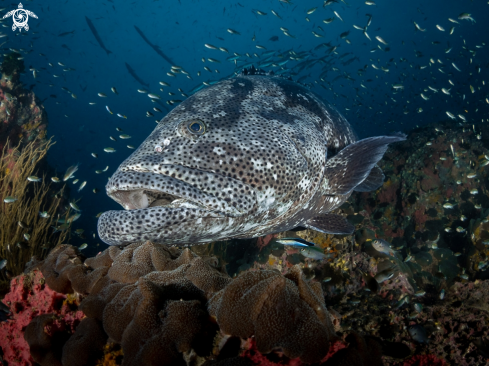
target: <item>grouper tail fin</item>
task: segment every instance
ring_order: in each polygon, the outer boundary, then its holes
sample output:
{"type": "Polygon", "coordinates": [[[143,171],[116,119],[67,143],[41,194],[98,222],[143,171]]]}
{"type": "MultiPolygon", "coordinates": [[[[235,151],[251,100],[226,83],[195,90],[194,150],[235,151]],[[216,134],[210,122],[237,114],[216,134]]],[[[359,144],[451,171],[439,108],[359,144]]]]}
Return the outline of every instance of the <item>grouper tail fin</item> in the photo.
{"type": "Polygon", "coordinates": [[[345,195],[358,188],[359,192],[378,188],[382,183],[383,175],[380,169],[376,165],[384,155],[390,143],[402,141],[406,139],[406,135],[400,133],[392,136],[382,136],[367,138],[348,145],[332,158],[326,161],[325,173],[321,189],[322,193],[326,195],[345,195]]]}

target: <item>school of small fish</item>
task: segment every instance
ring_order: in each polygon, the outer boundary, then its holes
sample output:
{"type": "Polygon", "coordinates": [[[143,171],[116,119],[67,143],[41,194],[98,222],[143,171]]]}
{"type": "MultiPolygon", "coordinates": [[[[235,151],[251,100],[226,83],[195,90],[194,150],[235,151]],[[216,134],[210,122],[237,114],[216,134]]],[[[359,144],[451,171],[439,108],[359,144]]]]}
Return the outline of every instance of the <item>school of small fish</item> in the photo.
{"type": "MultiPolygon", "coordinates": [[[[476,15],[465,12],[453,12],[450,18],[432,21],[418,8],[410,24],[418,40],[396,44],[387,31],[381,29],[382,19],[375,14],[384,5],[380,2],[366,1],[358,5],[342,0],[325,0],[312,7],[287,0],[279,0],[263,5],[262,9],[249,8],[246,3],[226,4],[222,13],[228,15],[231,9],[241,12],[251,11],[258,21],[268,23],[261,32],[268,35],[265,40],[255,28],[249,29],[237,22],[231,22],[223,28],[221,34],[207,35],[198,42],[196,53],[203,69],[195,72],[195,61],[176,62],[156,44],[157,40],[152,33],[134,26],[135,31],[142,40],[169,65],[158,81],[158,90],[153,90],[152,85],[146,82],[134,65],[125,64],[128,73],[141,87],[131,88],[117,81],[102,90],[92,90],[85,85],[76,90],[61,85],[59,81],[77,73],[68,60],[54,60],[42,52],[38,55],[46,60],[45,65],[30,66],[29,70],[35,83],[44,83],[54,90],[58,88],[73,103],[85,103],[101,110],[116,121],[135,121],[129,110],[117,110],[114,100],[128,93],[144,95],[150,108],[140,112],[140,117],[149,118],[158,123],[164,115],[190,95],[235,75],[251,65],[285,75],[317,91],[323,89],[336,101],[348,98],[340,91],[344,84],[357,91],[346,110],[361,121],[365,118],[363,111],[373,109],[363,101],[367,96],[379,92],[370,88],[369,84],[375,79],[381,80],[388,88],[383,97],[399,114],[422,113],[435,108],[444,100],[448,108],[439,111],[440,120],[446,116],[461,125],[473,122],[481,104],[489,104],[489,96],[484,91],[484,66],[479,58],[486,46],[485,42],[476,43],[469,37],[461,37],[462,32],[476,23],[476,15]],[[314,46],[308,49],[302,47],[303,36],[299,36],[301,30],[289,19],[292,13],[302,29],[307,26],[314,46]],[[195,86],[185,89],[174,78],[198,79],[195,86]],[[427,41],[434,50],[427,56],[420,45],[427,41]],[[360,54],[355,48],[361,43],[371,49],[360,54]],[[470,94],[478,95],[477,103],[466,103],[470,94]],[[414,88],[411,79],[425,83],[423,88],[414,88]],[[390,50],[405,54],[400,57],[388,57],[390,50]],[[458,74],[465,75],[466,82],[457,82],[458,74]],[[341,23],[341,31],[331,30],[341,23]],[[245,50],[239,45],[245,40],[247,45],[245,50]],[[275,28],[277,35],[268,36],[275,28]]],[[[121,140],[132,139],[121,127],[115,126],[114,136],[109,136],[112,146],[104,146],[90,153],[97,163],[104,156],[122,154],[121,159],[129,154],[124,151],[135,149],[135,145],[120,146],[121,140]]],[[[54,183],[70,182],[81,195],[86,186],[91,186],[91,177],[74,177],[79,167],[74,156],[72,164],[63,175],[48,177],[54,183]]],[[[110,44],[105,34],[99,34],[100,19],[84,17],[89,29],[88,36],[109,56],[117,52],[110,44]]],[[[374,115],[369,114],[369,122],[378,126],[382,123],[395,129],[395,116],[385,116],[380,108],[374,115]]],[[[20,55],[19,59],[28,58],[34,48],[32,40],[29,48],[4,46],[20,55]]],[[[301,250],[312,258],[317,256],[314,252],[314,246],[291,240],[287,245],[302,246],[301,250]]],[[[109,172],[109,165],[103,163],[92,170],[97,175],[109,172]]],[[[68,39],[77,35],[74,30],[59,32],[60,39],[68,39]]],[[[2,199],[4,203],[13,204],[18,198],[9,196],[2,199]]],[[[380,251],[392,254],[392,249],[381,242],[380,251]]],[[[42,181],[42,177],[30,176],[27,180],[34,184],[42,181]]],[[[59,105],[62,98],[54,91],[50,96],[59,105]]],[[[369,124],[359,123],[359,132],[365,132],[369,124]]],[[[81,211],[73,201],[70,206],[79,216],[81,211]]],[[[455,205],[445,201],[443,208],[450,211],[455,205]]],[[[1,33],[0,38],[12,43],[10,35],[1,33]]],[[[467,172],[467,179],[477,178],[477,172],[467,172]]],[[[0,25],[5,28],[10,27],[3,18],[0,25]]],[[[21,38],[26,34],[18,31],[13,34],[21,38]]],[[[456,159],[457,153],[451,145],[452,156],[456,159]]],[[[479,194],[479,190],[474,189],[469,192],[473,195],[479,194]]],[[[96,187],[91,187],[93,194],[100,190],[96,187]]],[[[70,45],[63,44],[63,48],[70,50],[70,45]]],[[[136,135],[136,128],[132,126],[132,134],[136,135]]],[[[480,166],[489,164],[488,158],[480,166]]]]}

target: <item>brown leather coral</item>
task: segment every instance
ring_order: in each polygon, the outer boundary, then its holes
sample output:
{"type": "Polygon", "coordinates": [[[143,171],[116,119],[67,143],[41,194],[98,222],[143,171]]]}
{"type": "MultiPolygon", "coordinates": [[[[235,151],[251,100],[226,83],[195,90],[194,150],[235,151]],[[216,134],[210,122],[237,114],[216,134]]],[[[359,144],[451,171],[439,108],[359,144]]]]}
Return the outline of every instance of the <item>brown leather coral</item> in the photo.
{"type": "MultiPolygon", "coordinates": [[[[189,352],[202,356],[209,354],[213,346],[213,341],[219,326],[222,333],[246,339],[254,335],[258,351],[267,353],[280,348],[288,358],[299,358],[306,363],[318,362],[327,354],[330,340],[334,338],[333,326],[325,306],[324,298],[320,283],[304,281],[300,266],[293,267],[286,275],[270,270],[245,272],[233,280],[224,271],[218,270],[215,258],[201,258],[188,249],[182,250],[148,242],[132,244],[123,249],[112,247],[93,258],[85,260],[74,247],[63,245],[52,251],[40,268],[47,277],[46,282],[65,292],[76,291],[83,297],[80,307],[88,318],[83,320],[63,349],[63,363],[83,349],[100,350],[100,346],[105,338],[121,344],[124,353],[123,366],[140,365],[185,364],[182,353],[189,352]]],[[[41,346],[39,356],[49,355],[49,346],[45,352],[41,346]]]]}
{"type": "Polygon", "coordinates": [[[77,327],[75,333],[71,336],[63,347],[62,356],[62,365],[78,366],[95,365],[96,361],[102,354],[103,348],[107,341],[107,336],[104,331],[100,322],[92,318],[84,318],[77,327]]]}
{"type": "MultiPolygon", "coordinates": [[[[202,355],[211,351],[213,340],[218,328],[207,312],[205,305],[209,296],[225,287],[232,279],[207,263],[215,264],[215,258],[210,258],[206,261],[192,253],[189,249],[181,250],[147,242],[130,245],[122,250],[115,247],[111,247],[94,258],[84,259],[75,248],[67,245],[60,246],[53,250],[41,266],[41,270],[49,277],[49,282],[65,293],[75,291],[84,296],[80,306],[87,317],[78,327],[63,349],[63,363],[82,349],[96,350],[100,348],[100,341],[108,338],[121,344],[124,352],[123,365],[139,365],[144,359],[145,365],[168,364],[175,365],[184,364],[182,353],[191,350],[202,355]]],[[[81,361],[74,356],[76,362],[81,361]]]]}
{"type": "Polygon", "coordinates": [[[303,362],[311,363],[320,361],[328,352],[330,340],[334,337],[334,329],[325,305],[320,284],[310,284],[304,280],[300,267],[294,265],[287,275],[283,276],[278,272],[270,270],[250,272],[244,272],[222,290],[218,292],[210,299],[208,308],[211,315],[215,316],[222,332],[227,334],[244,338],[255,336],[258,350],[262,353],[268,353],[279,347],[287,357],[293,358],[300,357],[303,362]]]}
{"type": "Polygon", "coordinates": [[[40,266],[41,271],[49,288],[57,292],[64,293],[72,293],[73,290],[70,279],[68,278],[69,270],[79,265],[83,262],[76,248],[70,245],[63,244],[58,246],[52,250],[48,256],[40,266]]]}

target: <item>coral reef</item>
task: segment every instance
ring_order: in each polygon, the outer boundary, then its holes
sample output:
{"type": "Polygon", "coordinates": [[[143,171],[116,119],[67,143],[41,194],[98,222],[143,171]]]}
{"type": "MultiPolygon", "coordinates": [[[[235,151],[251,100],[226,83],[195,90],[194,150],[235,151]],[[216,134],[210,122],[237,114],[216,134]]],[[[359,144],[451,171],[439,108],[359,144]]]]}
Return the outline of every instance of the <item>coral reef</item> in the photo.
{"type": "MultiPolygon", "coordinates": [[[[28,274],[19,276],[11,280],[11,290],[2,301],[10,308],[11,315],[8,320],[0,323],[0,343],[3,353],[3,359],[11,365],[32,365],[36,362],[47,357],[52,360],[48,354],[49,348],[45,346],[55,339],[70,336],[84,314],[72,306],[73,298],[56,292],[45,285],[44,279],[40,271],[35,271],[28,274]],[[51,331],[47,332],[41,331],[42,339],[35,336],[30,337],[31,341],[27,341],[23,338],[27,328],[31,328],[40,324],[49,325],[51,331]],[[30,322],[35,319],[35,323],[30,322]]],[[[56,363],[45,363],[52,365],[56,363]]]]}
{"type": "Polygon", "coordinates": [[[69,231],[63,230],[58,234],[53,235],[52,225],[55,225],[55,214],[64,215],[66,210],[63,206],[63,189],[56,192],[41,176],[48,168],[46,154],[53,142],[46,139],[47,115],[33,91],[25,91],[19,77],[24,70],[24,61],[19,53],[13,52],[5,55],[0,68],[1,74],[0,83],[0,195],[2,200],[0,207],[0,259],[7,259],[7,267],[0,271],[0,294],[8,288],[8,280],[22,272],[26,263],[33,258],[42,259],[52,247],[61,242],[69,231]]]}
{"type": "Polygon", "coordinates": [[[147,242],[132,244],[125,248],[111,247],[88,260],[72,245],[58,245],[43,262],[37,264],[45,277],[38,271],[13,279],[11,292],[5,299],[11,307],[14,317],[20,317],[19,307],[25,312],[25,320],[3,323],[2,328],[13,339],[21,339],[23,331],[30,348],[30,355],[25,340],[15,351],[13,342],[3,354],[9,353],[29,366],[34,361],[42,365],[158,365],[162,364],[175,365],[199,364],[214,365],[302,365],[313,363],[324,365],[385,365],[422,364],[431,360],[442,365],[445,359],[461,365],[477,365],[481,360],[487,326],[484,316],[489,289],[485,281],[454,285],[445,294],[452,302],[437,300],[429,296],[415,299],[424,308],[413,313],[414,301],[398,287],[384,288],[379,292],[368,290],[368,280],[359,268],[377,270],[371,259],[365,252],[351,252],[352,277],[336,290],[332,280],[320,281],[306,279],[317,272],[317,278],[324,278],[322,271],[335,270],[336,276],[343,271],[326,262],[312,268],[300,263],[284,270],[285,274],[271,268],[245,270],[232,280],[214,257],[201,257],[190,251],[147,242]],[[407,330],[411,324],[419,324],[427,329],[428,342],[422,344],[412,339],[407,330]],[[37,304],[28,302],[33,297],[44,304],[38,312],[37,304]],[[24,278],[34,278],[32,288],[23,284],[24,278]],[[20,306],[18,298],[29,299],[20,306]],[[470,343],[474,336],[483,341],[470,343]],[[334,309],[326,309],[326,303],[334,305],[334,309]],[[447,333],[450,338],[449,350],[446,343],[447,333]],[[13,333],[13,323],[18,326],[13,333]]]}
{"type": "MultiPolygon", "coordinates": [[[[80,307],[87,316],[76,329],[75,333],[60,350],[58,345],[52,344],[52,353],[62,355],[61,362],[65,365],[86,364],[72,355],[87,354],[85,350],[102,350],[107,338],[122,345],[123,365],[156,364],[185,365],[183,354],[191,351],[201,356],[211,353],[213,340],[218,328],[207,312],[205,305],[209,295],[222,289],[231,279],[188,250],[182,251],[148,242],[141,244],[133,244],[122,250],[112,247],[95,257],[85,260],[74,247],[67,245],[57,246],[40,265],[47,285],[57,291],[68,293],[74,292],[83,298],[80,307]]],[[[45,318],[30,323],[35,330],[44,324],[45,318]]]]}
{"type": "MultiPolygon", "coordinates": [[[[39,177],[39,181],[31,181],[27,178],[37,174],[38,165],[45,157],[51,145],[51,140],[41,144],[30,142],[25,145],[21,151],[19,145],[8,153],[5,152],[0,161],[0,196],[3,200],[0,204],[0,215],[2,219],[0,223],[0,258],[7,260],[6,269],[0,273],[0,279],[5,280],[5,273],[14,276],[22,273],[26,264],[34,258],[41,259],[47,254],[49,249],[66,239],[68,231],[64,230],[54,234],[51,226],[56,225],[56,214],[60,212],[63,194],[63,187],[56,195],[50,188],[51,184],[39,177]],[[40,212],[45,212],[41,217],[40,212]],[[8,196],[10,201],[6,202],[8,196]]],[[[65,229],[69,229],[68,223],[65,229]]]]}
{"type": "Polygon", "coordinates": [[[404,360],[403,366],[445,366],[448,364],[443,360],[441,360],[436,357],[432,355],[415,355],[409,359],[405,361],[404,360]]]}
{"type": "Polygon", "coordinates": [[[19,60],[20,54],[13,52],[5,57],[0,68],[2,75],[0,81],[0,151],[3,151],[5,147],[17,146],[21,141],[24,146],[28,141],[33,141],[37,144],[45,144],[47,123],[47,115],[42,106],[35,95],[32,91],[25,91],[20,81],[20,74],[24,69],[23,60],[19,60]]]}
{"type": "MultiPolygon", "coordinates": [[[[216,266],[215,258],[201,258],[188,249],[182,250],[146,242],[132,244],[122,250],[113,246],[93,258],[86,259],[71,245],[60,245],[53,249],[45,260],[37,264],[44,276],[35,270],[34,275],[44,291],[61,302],[67,297],[81,299],[78,309],[73,302],[71,309],[76,309],[72,323],[62,322],[65,309],[48,307],[32,316],[17,331],[19,337],[24,327],[32,358],[41,365],[84,365],[109,360],[122,359],[122,365],[151,364],[185,365],[189,359],[217,358],[222,348],[214,342],[233,333],[248,342],[253,341],[259,354],[278,355],[299,362],[318,362],[328,356],[330,341],[340,341],[335,335],[330,315],[326,308],[320,282],[306,282],[299,266],[292,267],[285,276],[276,271],[247,271],[233,279],[216,266]],[[121,345],[121,353],[115,355],[107,349],[107,341],[121,345]]],[[[241,347],[229,357],[251,358],[250,347],[241,347]]],[[[20,283],[15,279],[12,283],[12,294],[20,283]]],[[[335,350],[345,347],[335,343],[335,350]]],[[[26,304],[25,309],[32,311],[32,306],[26,304]]],[[[6,300],[12,302],[10,293],[6,300]]]]}
{"type": "MultiPolygon", "coordinates": [[[[445,282],[449,284],[464,277],[489,279],[489,273],[485,270],[489,264],[489,248],[482,243],[489,239],[487,220],[489,204],[486,185],[487,173],[484,167],[488,163],[489,147],[484,137],[487,127],[483,125],[457,127],[450,123],[439,123],[412,131],[407,140],[390,148],[379,165],[384,171],[386,178],[383,186],[375,192],[353,194],[343,211],[348,214],[358,213],[364,217],[363,224],[375,233],[375,237],[386,239],[398,249],[404,259],[410,254],[414,259],[409,265],[414,273],[416,281],[421,288],[430,285],[440,288],[445,282]]],[[[357,243],[363,245],[366,241],[357,234],[357,243]]]]}
{"type": "Polygon", "coordinates": [[[312,363],[320,361],[328,352],[330,340],[334,337],[334,330],[325,303],[320,283],[316,282],[308,283],[303,279],[301,269],[296,265],[284,276],[275,271],[256,271],[243,273],[222,290],[216,293],[209,301],[209,311],[211,315],[215,316],[222,332],[226,334],[240,337],[245,339],[254,335],[258,350],[262,353],[269,353],[278,346],[288,358],[299,358],[304,362],[312,363]]]}

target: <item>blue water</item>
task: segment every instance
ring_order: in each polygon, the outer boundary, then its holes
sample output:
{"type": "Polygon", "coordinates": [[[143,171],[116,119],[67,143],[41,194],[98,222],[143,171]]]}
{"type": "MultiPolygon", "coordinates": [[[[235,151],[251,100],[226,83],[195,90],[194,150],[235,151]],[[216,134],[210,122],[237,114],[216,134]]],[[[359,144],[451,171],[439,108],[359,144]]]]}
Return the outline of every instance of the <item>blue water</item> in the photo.
{"type": "MultiPolygon", "coordinates": [[[[72,228],[83,228],[88,239],[72,238],[75,245],[85,242],[97,250],[106,248],[99,239],[91,237],[96,231],[96,213],[121,207],[106,196],[104,188],[108,178],[131,152],[125,145],[138,146],[154,128],[163,114],[151,110],[154,106],[164,109],[136,90],[142,88],[162,96],[162,100],[182,99],[178,87],[186,93],[198,85],[232,75],[236,66],[225,59],[237,51],[247,63],[260,60],[243,56],[246,52],[259,55],[269,50],[304,52],[311,51],[309,59],[325,58],[329,65],[318,63],[297,73],[299,61],[291,60],[284,66],[296,81],[300,78],[316,92],[336,105],[362,137],[398,131],[408,131],[415,127],[448,119],[446,112],[465,115],[470,123],[487,122],[489,105],[485,100],[489,94],[482,81],[488,79],[487,22],[489,18],[489,4],[485,1],[398,1],[376,0],[376,6],[368,6],[362,1],[337,2],[323,8],[323,1],[295,0],[290,4],[279,1],[206,1],[170,0],[126,2],[128,1],[27,1],[23,6],[37,15],[38,19],[29,18],[30,31],[11,32],[12,18],[5,20],[8,42],[2,46],[33,51],[25,56],[25,64],[39,70],[36,80],[28,70],[21,79],[28,86],[35,83],[34,92],[42,100],[49,117],[48,134],[53,135],[56,143],[49,153],[48,161],[62,177],[67,167],[79,162],[80,168],[75,177],[89,184],[80,192],[70,182],[72,199],[80,199],[81,217],[72,228]],[[182,74],[167,77],[171,65],[151,48],[133,26],[138,27],[154,45],[191,75],[192,81],[182,74]],[[84,18],[89,17],[110,54],[102,49],[84,18]],[[372,14],[372,21],[367,31],[372,41],[352,25],[364,27],[369,18],[366,14],[372,14]],[[141,86],[127,71],[126,62],[149,87],[141,86]],[[456,19],[463,12],[470,13],[477,22],[456,19]],[[204,43],[227,48],[230,53],[205,48],[204,43]],[[325,41],[338,48],[331,54],[329,46],[313,49],[325,41]],[[158,81],[166,81],[172,85],[161,93],[158,81]],[[201,62],[202,57],[218,59],[220,63],[201,62]],[[114,147],[117,151],[112,154],[104,153],[103,147],[114,147]],[[58,62],[75,69],[64,73],[58,62]],[[398,82],[405,88],[396,92],[391,86],[398,82]],[[132,135],[130,140],[119,140],[120,133],[132,135]],[[279,27],[285,27],[294,38],[286,37],[279,27]],[[321,81],[319,77],[325,66],[330,70],[321,81]],[[94,172],[109,165],[108,171],[99,175],[94,172]],[[416,31],[413,21],[417,22],[426,32],[416,31]],[[354,57],[359,57],[348,66],[341,63],[354,57]],[[347,31],[350,45],[339,35],[347,31]],[[374,36],[381,36],[389,45],[381,44],[374,36]],[[441,92],[441,87],[451,89],[449,96],[441,92]],[[238,31],[241,35],[229,34],[228,27],[238,31]],[[78,97],[74,99],[62,87],[67,88],[78,97]],[[331,24],[325,24],[322,19],[335,18],[331,24]],[[438,89],[438,94],[428,90],[428,85],[438,89]],[[427,102],[420,97],[421,92],[430,97],[427,102]],[[339,75],[350,76],[354,81],[342,77],[332,82],[339,75]],[[152,111],[155,117],[145,117],[146,111],[152,111]],[[203,70],[205,65],[220,73],[203,70]],[[318,9],[309,15],[305,12],[314,7],[318,9]],[[126,115],[127,119],[117,118],[116,113],[126,115]],[[96,95],[100,92],[106,93],[107,99],[96,95]],[[459,24],[450,23],[448,17],[457,20],[459,24]],[[282,20],[272,14],[272,9],[280,15],[282,20]],[[98,160],[91,156],[92,151],[99,155],[98,160]],[[106,104],[113,112],[113,116],[106,111],[106,104]],[[71,31],[75,32],[62,37],[58,35],[71,31]],[[115,86],[120,95],[110,92],[115,86]],[[108,136],[115,136],[118,142],[111,141],[108,136]],[[92,191],[95,187],[101,191],[96,195],[92,191]],[[445,28],[444,32],[437,29],[437,24],[445,28]],[[268,40],[278,35],[276,43],[268,40]],[[338,19],[332,11],[337,12],[343,20],[338,19]],[[258,16],[256,9],[267,14],[258,16]],[[429,67],[430,57],[436,62],[429,67]],[[315,37],[313,31],[324,37],[315,37]],[[367,67],[361,76],[357,73],[367,67]],[[456,30],[449,34],[452,25],[456,30]],[[469,85],[476,89],[472,94],[469,85]]],[[[17,3],[4,4],[5,12],[17,8],[17,3]]],[[[281,68],[267,67],[276,71],[281,68]]]]}

